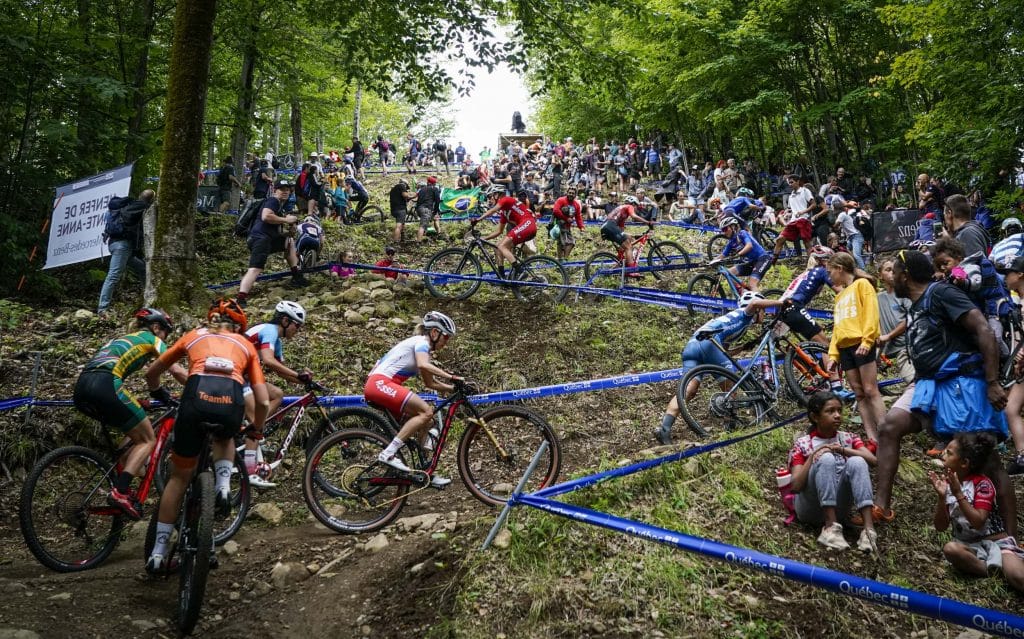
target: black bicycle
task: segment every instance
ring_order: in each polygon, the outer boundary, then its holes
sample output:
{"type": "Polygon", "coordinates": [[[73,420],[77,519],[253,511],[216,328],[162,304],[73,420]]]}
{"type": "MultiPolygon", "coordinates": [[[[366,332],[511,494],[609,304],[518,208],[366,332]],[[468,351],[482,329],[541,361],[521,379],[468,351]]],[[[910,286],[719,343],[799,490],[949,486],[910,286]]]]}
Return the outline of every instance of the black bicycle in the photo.
{"type": "MultiPolygon", "coordinates": [[[[476,225],[479,220],[474,220],[470,223],[469,242],[464,248],[447,248],[433,255],[427,263],[426,271],[431,274],[424,276],[426,287],[434,297],[443,299],[464,300],[473,295],[480,287],[484,270],[476,253],[480,253],[493,272],[498,282],[511,287],[514,294],[520,301],[538,303],[561,303],[568,293],[568,275],[564,267],[557,259],[544,255],[537,255],[524,259],[519,259],[518,266],[507,273],[502,270],[492,256],[497,248],[495,244],[483,239],[476,225]]],[[[517,258],[521,248],[516,246],[517,258]]]]}

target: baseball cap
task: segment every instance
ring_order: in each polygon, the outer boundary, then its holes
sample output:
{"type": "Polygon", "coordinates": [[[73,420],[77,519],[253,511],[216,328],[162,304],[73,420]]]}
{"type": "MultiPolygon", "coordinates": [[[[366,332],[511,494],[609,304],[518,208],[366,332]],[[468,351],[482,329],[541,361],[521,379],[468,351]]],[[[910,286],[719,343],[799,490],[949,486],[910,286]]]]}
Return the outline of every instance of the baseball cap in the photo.
{"type": "Polygon", "coordinates": [[[275,182],[274,188],[277,189],[285,188],[290,189],[294,189],[294,184],[290,181],[286,179],[282,179],[275,182]]]}
{"type": "Polygon", "coordinates": [[[429,176],[427,179],[427,183],[431,185],[435,184],[437,183],[437,179],[433,176],[429,176]]]}
{"type": "Polygon", "coordinates": [[[1024,256],[1006,256],[1000,263],[996,265],[996,270],[1003,274],[1011,272],[1024,273],[1024,256]]]}
{"type": "Polygon", "coordinates": [[[386,246],[385,249],[385,253],[390,256],[396,254],[397,250],[395,247],[391,246],[386,246]]]}

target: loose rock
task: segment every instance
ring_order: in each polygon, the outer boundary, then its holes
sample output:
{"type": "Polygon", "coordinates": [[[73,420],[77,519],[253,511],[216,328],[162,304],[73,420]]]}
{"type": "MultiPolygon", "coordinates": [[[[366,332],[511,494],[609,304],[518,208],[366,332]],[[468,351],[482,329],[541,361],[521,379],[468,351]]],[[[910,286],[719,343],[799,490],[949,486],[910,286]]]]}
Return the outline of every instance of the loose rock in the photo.
{"type": "Polygon", "coordinates": [[[386,534],[380,533],[363,544],[362,543],[362,548],[364,551],[373,553],[378,552],[388,546],[388,540],[386,534]]]}
{"type": "Polygon", "coordinates": [[[507,528],[503,528],[495,537],[492,543],[493,546],[500,549],[505,549],[509,547],[511,543],[512,535],[511,531],[507,528]]]}
{"type": "Polygon", "coordinates": [[[238,552],[239,548],[238,543],[233,540],[228,540],[222,547],[222,549],[226,555],[230,556],[234,555],[238,552]]]}
{"type": "Polygon", "coordinates": [[[288,586],[303,581],[309,577],[310,575],[305,565],[297,562],[292,562],[284,563],[278,562],[273,568],[271,572],[271,581],[277,589],[282,590],[288,586]]]}
{"type": "Polygon", "coordinates": [[[363,315],[356,311],[352,310],[347,310],[344,314],[344,321],[349,324],[354,325],[361,325],[366,323],[367,319],[363,315]]]}
{"type": "Polygon", "coordinates": [[[284,515],[283,511],[275,504],[270,502],[262,502],[251,508],[250,513],[255,516],[273,525],[277,525],[281,523],[284,515]]]}

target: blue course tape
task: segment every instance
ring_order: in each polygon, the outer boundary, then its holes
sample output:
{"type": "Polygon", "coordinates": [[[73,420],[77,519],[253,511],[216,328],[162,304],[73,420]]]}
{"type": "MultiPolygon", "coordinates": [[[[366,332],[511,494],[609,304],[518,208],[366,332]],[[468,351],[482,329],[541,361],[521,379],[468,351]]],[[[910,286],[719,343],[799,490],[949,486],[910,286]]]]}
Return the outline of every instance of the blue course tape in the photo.
{"type": "Polygon", "coordinates": [[[0,400],[0,412],[11,410],[34,403],[33,402],[32,397],[25,397],[13,398],[2,400],[0,400]]]}
{"type": "Polygon", "coordinates": [[[856,576],[691,535],[540,497],[539,493],[532,495],[521,495],[514,501],[556,515],[679,548],[685,551],[710,557],[741,567],[819,587],[881,605],[926,616],[984,632],[1009,637],[1024,637],[1024,617],[989,609],[856,576]]]}

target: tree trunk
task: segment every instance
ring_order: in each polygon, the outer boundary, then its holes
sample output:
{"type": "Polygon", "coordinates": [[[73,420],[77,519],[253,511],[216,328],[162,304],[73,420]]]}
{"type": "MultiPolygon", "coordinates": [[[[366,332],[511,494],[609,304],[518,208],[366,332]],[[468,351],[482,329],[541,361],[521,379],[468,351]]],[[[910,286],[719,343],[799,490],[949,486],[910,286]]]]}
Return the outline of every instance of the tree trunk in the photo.
{"type": "Polygon", "coordinates": [[[361,80],[357,79],[356,86],[354,103],[353,126],[353,138],[360,138],[361,113],[362,93],[361,80]]]}
{"type": "MultiPolygon", "coordinates": [[[[260,11],[254,6],[249,17],[250,22],[247,41],[243,44],[243,54],[238,97],[235,113],[231,148],[239,180],[244,181],[245,160],[248,138],[254,115],[255,103],[254,78],[259,32],[260,11]]],[[[234,210],[238,210],[240,193],[238,187],[232,187],[231,205],[234,210]]]]}
{"type": "Polygon", "coordinates": [[[202,148],[202,137],[217,0],[179,0],[176,7],[172,46],[169,63],[165,121],[157,209],[152,254],[150,258],[145,296],[146,301],[168,309],[195,304],[205,297],[204,283],[199,280],[194,241],[198,166],[202,148]]]}
{"type": "Polygon", "coordinates": [[[218,166],[216,159],[216,141],[217,129],[216,125],[210,125],[208,135],[207,161],[206,168],[212,169],[218,166]]]}
{"type": "Polygon", "coordinates": [[[293,151],[295,164],[295,168],[299,169],[304,161],[302,139],[302,129],[301,106],[297,97],[293,95],[290,100],[290,120],[292,135],[293,151]]]}
{"type": "Polygon", "coordinates": [[[280,146],[281,118],[281,104],[275,105],[274,114],[273,138],[272,141],[272,152],[274,156],[278,155],[280,146]]]}

